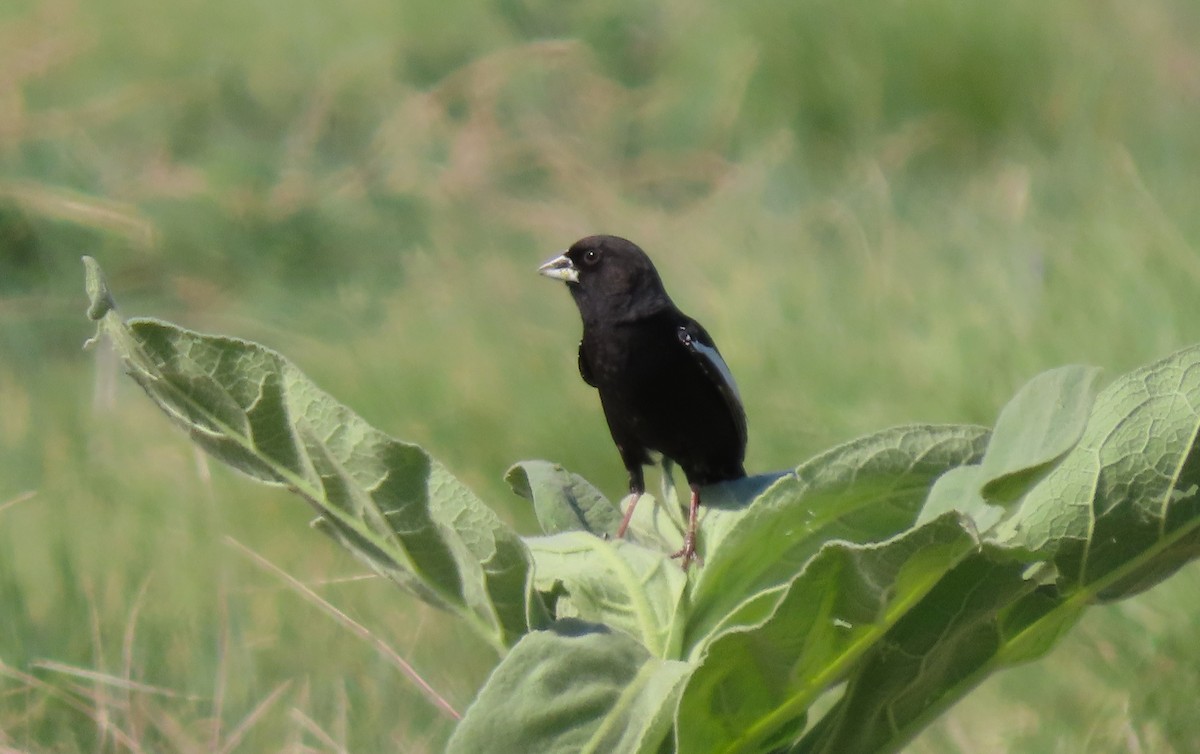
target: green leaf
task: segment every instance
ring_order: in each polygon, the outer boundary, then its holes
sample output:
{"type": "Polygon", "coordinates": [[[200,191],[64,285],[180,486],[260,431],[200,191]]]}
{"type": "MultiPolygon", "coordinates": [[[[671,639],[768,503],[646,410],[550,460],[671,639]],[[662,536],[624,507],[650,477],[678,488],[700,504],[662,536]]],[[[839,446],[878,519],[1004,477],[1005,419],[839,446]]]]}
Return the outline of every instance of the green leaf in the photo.
{"type": "Polygon", "coordinates": [[[834,754],[842,752],[880,752],[897,750],[928,722],[931,710],[939,710],[975,685],[983,668],[993,668],[996,656],[1021,626],[1006,626],[1003,612],[1033,592],[1037,584],[1023,577],[1024,564],[982,555],[973,555],[963,560],[886,632],[854,670],[840,699],[792,750],[798,754],[834,754]]]}
{"type": "Polygon", "coordinates": [[[657,659],[630,636],[604,626],[563,619],[546,630],[529,633],[510,652],[493,673],[458,726],[447,747],[448,754],[475,754],[479,752],[536,752],[540,754],[620,753],[647,754],[659,751],[670,730],[672,716],[682,685],[691,669],[687,663],[657,659]]]}
{"type": "Polygon", "coordinates": [[[845,678],[888,630],[941,581],[942,577],[978,545],[969,528],[957,514],[949,514],[881,544],[858,545],[841,542],[829,542],[791,583],[771,616],[757,626],[726,631],[710,644],[702,662],[689,681],[680,703],[678,735],[680,752],[754,752],[784,745],[802,729],[808,708],[827,688],[845,678]]]}
{"type": "Polygon", "coordinates": [[[951,511],[956,511],[968,517],[974,524],[978,532],[986,531],[998,522],[1004,513],[1001,507],[989,504],[985,501],[980,493],[980,467],[977,463],[950,469],[938,478],[932,487],[917,519],[917,524],[922,524],[951,511]]]}
{"type": "Polygon", "coordinates": [[[115,310],[116,306],[102,271],[95,259],[89,256],[83,256],[82,261],[85,267],[85,291],[88,297],[89,305],[86,314],[91,321],[99,321],[110,311],[115,310]]]}
{"type": "MultiPolygon", "coordinates": [[[[584,531],[600,536],[615,536],[624,512],[586,480],[556,464],[536,460],[519,462],[507,470],[505,478],[515,493],[533,502],[536,516],[544,533],[552,534],[570,531],[584,531]]],[[[660,549],[663,553],[672,553],[679,549],[682,539],[684,522],[669,471],[671,463],[665,462],[663,474],[665,501],[661,503],[651,494],[642,494],[625,536],[628,540],[660,549]]],[[[763,476],[710,486],[705,489],[706,511],[712,509],[709,500],[715,505],[738,507],[731,502],[736,495],[742,506],[768,485],[761,482],[763,476]]],[[[621,503],[628,504],[627,497],[621,503]]]]}
{"type": "Polygon", "coordinates": [[[544,533],[549,534],[578,530],[598,535],[615,534],[622,516],[621,511],[593,486],[579,475],[567,471],[559,465],[543,461],[523,461],[514,465],[506,472],[505,479],[517,494],[533,502],[535,514],[544,533]]]}
{"type": "Polygon", "coordinates": [[[1051,649],[1093,601],[1128,596],[1157,582],[1200,553],[1200,506],[1195,493],[1200,482],[1196,437],[1200,417],[1200,347],[1192,347],[1122,377],[1098,394],[1082,437],[1022,499],[1016,510],[987,537],[992,543],[960,566],[889,632],[869,661],[859,667],[838,704],[806,736],[796,752],[896,751],[925,724],[993,672],[1010,665],[1035,659],[1051,649]]]}
{"type": "Polygon", "coordinates": [[[397,440],[375,429],[315,385],[283,356],[259,344],[227,337],[204,335],[153,319],[122,321],[113,308],[99,269],[94,263],[88,264],[88,289],[92,297],[91,313],[99,315],[98,332],[109,336],[127,371],[157,405],[199,445],[220,460],[262,482],[285,486],[310,503],[322,516],[321,527],[376,570],[434,604],[455,611],[498,649],[511,645],[530,628],[543,624],[548,618],[533,588],[532,562],[523,541],[456,478],[418,446],[397,440]]]}
{"type": "Polygon", "coordinates": [[[569,532],[551,536],[527,539],[527,543],[535,559],[538,590],[545,592],[563,591],[566,596],[558,596],[557,617],[576,617],[591,622],[602,623],[624,631],[640,641],[654,655],[666,658],[678,656],[679,630],[681,626],[682,597],[687,578],[679,566],[660,551],[648,549],[624,540],[604,540],[582,532],[569,532]]]}
{"type": "Polygon", "coordinates": [[[1022,387],[1000,412],[980,469],[983,497],[1000,502],[1016,501],[1044,472],[1048,466],[1068,452],[1082,435],[1095,399],[1100,368],[1072,365],[1050,370],[1039,375],[1022,387]]]}
{"type": "Polygon", "coordinates": [[[825,543],[834,539],[863,543],[884,540],[911,526],[934,481],[947,470],[980,459],[989,432],[983,427],[914,425],[894,428],[839,446],[804,463],[795,473],[780,478],[728,524],[724,533],[711,534],[707,559],[697,576],[684,644],[685,651],[699,651],[708,637],[733,625],[728,619],[742,601],[762,599],[762,594],[789,582],[825,543]]]}
{"type": "Polygon", "coordinates": [[[1045,372],[1027,383],[1001,411],[980,464],[952,468],[937,480],[917,520],[922,523],[951,510],[962,512],[971,518],[980,532],[987,532],[1005,516],[1003,504],[1015,501],[1047,473],[1049,469],[1073,447],[1082,434],[1094,401],[1099,368],[1068,366],[1045,372]]]}
{"type": "Polygon", "coordinates": [[[1085,587],[1089,596],[1117,597],[1144,588],[1166,577],[1197,551],[1196,533],[1200,523],[1200,458],[1195,449],[1200,422],[1200,348],[1188,348],[1118,379],[1099,394],[1082,438],[1052,471],[1024,497],[1014,514],[998,528],[993,541],[1052,557],[1061,575],[1059,586],[1067,593],[1085,587]]]}

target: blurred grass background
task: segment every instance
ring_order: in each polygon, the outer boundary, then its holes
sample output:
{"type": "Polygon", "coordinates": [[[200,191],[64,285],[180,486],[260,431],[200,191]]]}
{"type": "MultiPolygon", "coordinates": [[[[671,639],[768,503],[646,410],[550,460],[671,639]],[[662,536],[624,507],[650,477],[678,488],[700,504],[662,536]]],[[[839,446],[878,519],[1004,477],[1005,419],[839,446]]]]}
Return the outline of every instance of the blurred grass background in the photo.
{"type": "MultiPolygon", "coordinates": [[[[585,233],[614,232],[637,240],[654,256],[676,301],[708,326],[740,379],[751,426],[749,469],[786,468],[841,440],[909,420],[989,423],[1014,389],[1038,371],[1072,361],[1099,364],[1116,374],[1200,340],[1200,6],[1189,0],[968,3],[946,0],[554,3],[540,0],[361,2],[9,0],[0,12],[0,748],[19,751],[438,751],[453,726],[370,648],[227,544],[233,537],[305,581],[404,655],[461,710],[494,660],[451,620],[375,579],[311,529],[303,504],[208,464],[109,363],[78,350],[88,332],[79,255],[100,259],[123,311],[259,340],[288,354],[319,383],[380,428],[429,448],[524,532],[533,520],[500,479],[513,460],[549,457],[620,496],[624,479],[595,398],[574,372],[578,319],[565,291],[533,274],[537,263],[585,233]]],[[[1047,660],[992,678],[911,746],[913,752],[1198,752],[1200,573],[1193,565],[1145,596],[1094,610],[1047,660]]]]}

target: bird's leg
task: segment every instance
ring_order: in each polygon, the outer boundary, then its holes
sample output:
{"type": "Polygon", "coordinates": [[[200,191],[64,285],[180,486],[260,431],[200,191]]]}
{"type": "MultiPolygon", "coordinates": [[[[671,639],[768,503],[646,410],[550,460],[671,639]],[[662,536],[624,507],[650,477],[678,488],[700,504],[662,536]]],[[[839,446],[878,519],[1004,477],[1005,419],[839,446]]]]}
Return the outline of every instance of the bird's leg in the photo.
{"type": "Polygon", "coordinates": [[[684,539],[683,548],[671,555],[672,559],[681,557],[681,566],[686,572],[693,558],[702,564],[696,554],[696,541],[697,535],[698,513],[700,502],[700,494],[697,484],[690,484],[691,496],[688,521],[688,527],[684,539]]]}
{"type": "Polygon", "coordinates": [[[629,468],[629,479],[630,494],[626,499],[628,503],[621,522],[616,533],[616,538],[623,538],[630,522],[640,497],[644,491],[644,482],[643,471],[640,465],[629,468]]]}
{"type": "Polygon", "coordinates": [[[632,491],[627,498],[628,504],[616,534],[617,538],[623,538],[630,522],[635,509],[640,497],[640,492],[632,491]]]}

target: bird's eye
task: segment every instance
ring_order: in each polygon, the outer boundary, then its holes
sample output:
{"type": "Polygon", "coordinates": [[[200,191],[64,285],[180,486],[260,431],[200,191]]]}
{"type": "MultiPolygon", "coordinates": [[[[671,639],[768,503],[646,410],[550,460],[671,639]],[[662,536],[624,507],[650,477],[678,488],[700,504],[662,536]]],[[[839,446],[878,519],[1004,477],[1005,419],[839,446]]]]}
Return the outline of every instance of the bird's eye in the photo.
{"type": "Polygon", "coordinates": [[[589,265],[594,264],[599,260],[600,254],[598,250],[594,249],[589,249],[584,254],[584,262],[589,265]]]}

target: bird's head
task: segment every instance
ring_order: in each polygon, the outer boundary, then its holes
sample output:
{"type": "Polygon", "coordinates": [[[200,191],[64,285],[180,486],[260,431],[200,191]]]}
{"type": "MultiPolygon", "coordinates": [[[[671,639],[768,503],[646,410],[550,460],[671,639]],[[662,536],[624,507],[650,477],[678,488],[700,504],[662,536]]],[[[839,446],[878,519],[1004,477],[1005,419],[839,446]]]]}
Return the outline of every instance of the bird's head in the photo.
{"type": "Polygon", "coordinates": [[[597,235],[584,238],[576,242],[565,252],[547,261],[538,270],[540,274],[566,282],[585,321],[596,319],[619,321],[646,316],[672,305],[656,269],[644,251],[631,241],[615,236],[597,235]]]}

